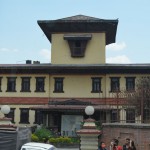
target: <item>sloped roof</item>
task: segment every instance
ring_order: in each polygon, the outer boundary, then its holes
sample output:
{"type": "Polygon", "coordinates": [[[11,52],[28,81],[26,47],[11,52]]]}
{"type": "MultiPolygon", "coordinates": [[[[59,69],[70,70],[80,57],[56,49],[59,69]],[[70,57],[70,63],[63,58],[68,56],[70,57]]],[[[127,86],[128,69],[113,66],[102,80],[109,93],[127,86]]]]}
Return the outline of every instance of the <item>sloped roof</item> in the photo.
{"type": "Polygon", "coordinates": [[[72,16],[60,19],[57,20],[61,20],[65,21],[66,19],[66,21],[77,20],[90,20],[94,21],[98,20],[102,20],[102,19],[88,16],[82,15],[75,15],[77,16],[72,16]]]}
{"type": "Polygon", "coordinates": [[[41,20],[37,21],[39,25],[43,31],[50,42],[51,42],[51,35],[54,33],[72,33],[70,32],[79,33],[93,33],[97,32],[97,33],[101,32],[105,32],[106,34],[106,45],[109,44],[114,43],[116,38],[116,34],[118,22],[118,19],[112,20],[103,19],[97,18],[92,17],[83,15],[75,15],[77,16],[68,17],[55,20],[41,20]]]}

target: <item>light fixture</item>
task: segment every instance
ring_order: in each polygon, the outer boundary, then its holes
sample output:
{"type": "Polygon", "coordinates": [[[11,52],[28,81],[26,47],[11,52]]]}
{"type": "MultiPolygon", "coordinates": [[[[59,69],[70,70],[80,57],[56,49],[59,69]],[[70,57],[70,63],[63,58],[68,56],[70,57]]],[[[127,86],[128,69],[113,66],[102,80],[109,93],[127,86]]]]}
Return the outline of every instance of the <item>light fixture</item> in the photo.
{"type": "Polygon", "coordinates": [[[87,106],[85,109],[86,116],[87,115],[89,115],[90,116],[94,114],[94,107],[92,106],[87,106]]]}
{"type": "Polygon", "coordinates": [[[10,106],[6,105],[2,105],[1,107],[1,111],[4,115],[4,116],[10,112],[10,106]]]}

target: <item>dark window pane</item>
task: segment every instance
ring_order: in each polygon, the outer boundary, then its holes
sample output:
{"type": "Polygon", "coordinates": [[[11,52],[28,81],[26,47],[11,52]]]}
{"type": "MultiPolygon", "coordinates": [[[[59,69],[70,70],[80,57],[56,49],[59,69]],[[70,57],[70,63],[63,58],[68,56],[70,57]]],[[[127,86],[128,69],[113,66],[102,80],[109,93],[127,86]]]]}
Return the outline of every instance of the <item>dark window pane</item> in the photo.
{"type": "Polygon", "coordinates": [[[63,78],[53,78],[55,79],[54,92],[63,92],[63,78]]]}
{"type": "Polygon", "coordinates": [[[92,78],[92,92],[101,92],[101,78],[97,77],[99,78],[92,78]]]}
{"type": "Polygon", "coordinates": [[[14,123],[15,123],[14,120],[14,116],[15,108],[11,108],[9,113],[7,114],[6,115],[7,118],[11,118],[12,119],[11,122],[14,123]]]}
{"type": "Polygon", "coordinates": [[[29,109],[25,108],[20,108],[20,112],[21,110],[20,115],[20,123],[29,123],[29,109]]]}
{"type": "Polygon", "coordinates": [[[74,41],[70,40],[69,41],[68,40],[70,49],[71,53],[71,56],[74,57],[84,57],[85,50],[86,48],[87,40],[72,40],[74,41]]]}
{"type": "Polygon", "coordinates": [[[30,77],[22,77],[22,84],[21,91],[25,92],[29,92],[30,90],[30,77]]]}
{"type": "Polygon", "coordinates": [[[7,80],[7,91],[10,92],[15,92],[16,90],[16,77],[8,77],[7,80]]]}
{"type": "Polygon", "coordinates": [[[131,109],[127,109],[126,112],[126,122],[129,123],[135,123],[135,110],[131,109]]]}
{"type": "Polygon", "coordinates": [[[112,77],[110,78],[111,80],[111,92],[115,92],[120,90],[120,86],[119,77],[112,77]]]}
{"type": "Polygon", "coordinates": [[[45,77],[36,77],[36,92],[44,92],[44,87],[45,77]]]}
{"type": "Polygon", "coordinates": [[[127,91],[131,91],[135,90],[135,77],[127,77],[126,80],[126,89],[127,91]]]}
{"type": "Polygon", "coordinates": [[[41,111],[36,110],[35,113],[35,122],[33,123],[38,124],[40,124],[38,125],[43,124],[43,119],[41,111]]]}
{"type": "Polygon", "coordinates": [[[117,122],[118,118],[117,120],[117,110],[112,110],[111,113],[111,122],[117,122]]]}

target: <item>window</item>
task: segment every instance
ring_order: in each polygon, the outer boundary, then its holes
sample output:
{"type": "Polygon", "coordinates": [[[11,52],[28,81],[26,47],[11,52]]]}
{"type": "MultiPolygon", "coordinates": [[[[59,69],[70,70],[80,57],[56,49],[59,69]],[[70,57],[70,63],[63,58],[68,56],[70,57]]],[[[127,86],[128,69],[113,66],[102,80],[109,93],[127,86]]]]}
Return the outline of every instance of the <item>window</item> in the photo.
{"type": "Polygon", "coordinates": [[[36,77],[36,90],[34,91],[39,92],[45,92],[44,88],[45,82],[45,77],[36,77]]]}
{"type": "Polygon", "coordinates": [[[111,122],[113,123],[114,122],[118,122],[119,117],[117,120],[118,115],[118,111],[116,110],[111,110],[111,122]]]}
{"type": "Polygon", "coordinates": [[[144,111],[143,117],[144,123],[149,123],[150,119],[150,109],[149,108],[145,108],[144,111]]]}
{"type": "Polygon", "coordinates": [[[69,35],[68,34],[64,35],[64,40],[68,40],[69,48],[70,46],[71,57],[84,57],[84,55],[86,47],[88,40],[91,40],[92,35],[90,34],[76,35],[78,34],[73,35],[69,35]]]}
{"type": "Polygon", "coordinates": [[[1,86],[2,88],[1,82],[2,84],[2,77],[0,77],[0,92],[2,92],[1,86]]]}
{"type": "Polygon", "coordinates": [[[30,77],[21,77],[22,79],[21,92],[30,92],[30,77]]]}
{"type": "Polygon", "coordinates": [[[60,93],[64,92],[63,89],[63,79],[65,78],[54,78],[55,80],[54,88],[54,92],[60,93]]]}
{"type": "Polygon", "coordinates": [[[24,123],[29,124],[29,109],[27,108],[20,108],[20,123],[24,123]]]}
{"type": "Polygon", "coordinates": [[[110,77],[111,81],[111,91],[109,92],[116,92],[120,90],[120,82],[119,81],[120,77],[110,77]]]}
{"type": "Polygon", "coordinates": [[[14,119],[15,108],[11,108],[9,113],[7,114],[6,115],[7,118],[11,118],[12,120],[11,121],[13,124],[14,122],[15,124],[14,119]]]}
{"type": "Polygon", "coordinates": [[[35,112],[35,122],[33,123],[38,124],[42,124],[43,123],[43,119],[41,111],[37,110],[35,112]]]}
{"type": "Polygon", "coordinates": [[[75,42],[70,42],[71,54],[72,57],[83,57],[84,55],[84,54],[85,48],[84,50],[85,46],[85,43],[86,45],[85,41],[73,41],[75,42]]]}
{"type": "Polygon", "coordinates": [[[95,77],[93,78],[92,79],[92,91],[93,93],[97,93],[102,92],[101,89],[101,78],[99,77],[95,77]]]}
{"type": "Polygon", "coordinates": [[[134,91],[135,89],[135,77],[126,77],[126,91],[134,91]]]}
{"type": "Polygon", "coordinates": [[[16,92],[16,77],[7,77],[7,92],[16,92]]]}
{"type": "Polygon", "coordinates": [[[135,110],[131,109],[127,109],[126,112],[126,122],[129,123],[135,123],[135,110]]]}

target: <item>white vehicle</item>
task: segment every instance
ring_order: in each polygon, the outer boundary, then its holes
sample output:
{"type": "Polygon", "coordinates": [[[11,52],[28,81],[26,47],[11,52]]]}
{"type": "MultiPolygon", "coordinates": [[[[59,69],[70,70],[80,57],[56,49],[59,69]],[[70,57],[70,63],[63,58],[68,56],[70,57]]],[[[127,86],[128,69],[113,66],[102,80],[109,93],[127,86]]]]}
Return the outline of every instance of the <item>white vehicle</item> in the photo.
{"type": "Polygon", "coordinates": [[[30,142],[28,143],[27,143],[23,145],[22,144],[21,150],[56,150],[58,149],[54,146],[50,144],[40,143],[34,142],[30,142]]]}

